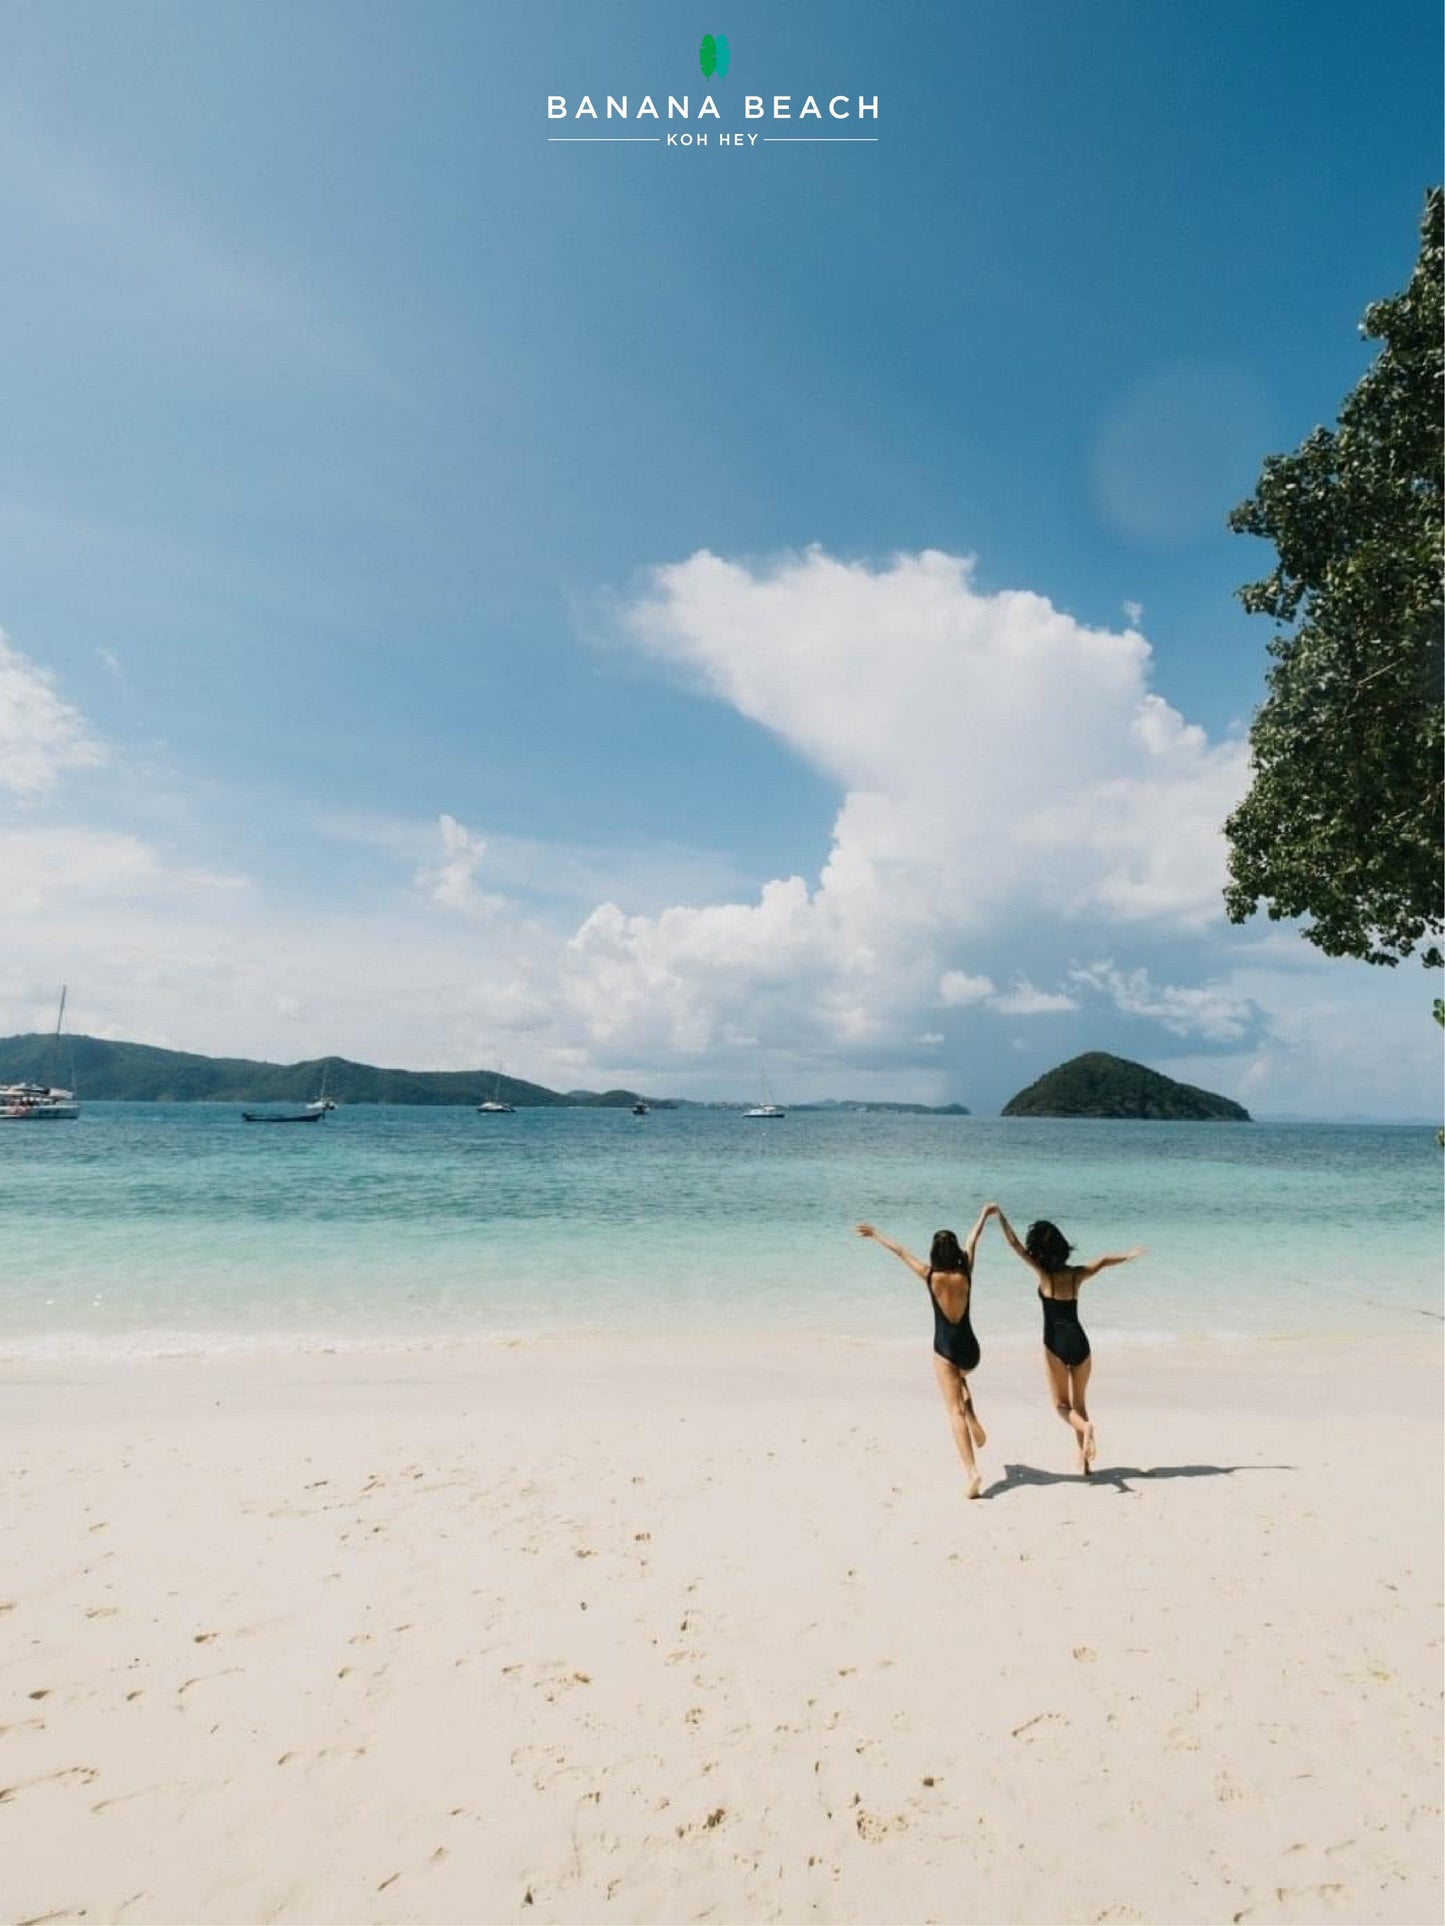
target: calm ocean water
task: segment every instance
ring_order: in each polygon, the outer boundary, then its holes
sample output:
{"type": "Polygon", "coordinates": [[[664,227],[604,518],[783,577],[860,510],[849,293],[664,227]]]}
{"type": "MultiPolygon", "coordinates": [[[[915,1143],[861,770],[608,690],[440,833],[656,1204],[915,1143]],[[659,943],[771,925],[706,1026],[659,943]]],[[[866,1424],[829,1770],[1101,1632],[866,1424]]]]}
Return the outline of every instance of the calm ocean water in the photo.
{"type": "MultiPolygon", "coordinates": [[[[850,1235],[861,1216],[920,1252],[937,1226],[966,1229],[980,1201],[995,1195],[1020,1227],[1036,1214],[1054,1217],[1086,1256],[1144,1241],[1149,1258],[1089,1285],[1086,1322],[1096,1334],[1137,1341],[1199,1334],[1408,1333],[1440,1328],[1441,1155],[1428,1128],[1043,1122],[795,1112],[781,1123],[749,1122],[732,1112],[540,1110],[486,1118],[467,1109],[345,1108],[315,1129],[248,1129],[234,1106],[88,1105],[79,1123],[0,1127],[0,1195],[6,1260],[0,1272],[0,1356],[169,1351],[598,1330],[824,1331],[867,1338],[921,1340],[928,1320],[921,1287],[892,1259],[850,1235]]],[[[980,1252],[974,1316],[984,1342],[1033,1334],[1038,1321],[1029,1275],[990,1229],[980,1252]]]]}

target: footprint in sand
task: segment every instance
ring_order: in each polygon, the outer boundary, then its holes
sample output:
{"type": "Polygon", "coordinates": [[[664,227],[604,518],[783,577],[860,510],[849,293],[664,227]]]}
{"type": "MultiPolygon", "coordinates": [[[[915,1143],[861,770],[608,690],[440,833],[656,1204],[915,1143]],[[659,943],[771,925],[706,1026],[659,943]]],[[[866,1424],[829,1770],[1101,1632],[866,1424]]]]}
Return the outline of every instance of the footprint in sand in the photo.
{"type": "Polygon", "coordinates": [[[882,1839],[896,1833],[908,1830],[909,1822],[907,1815],[903,1813],[888,1815],[879,1814],[860,1808],[855,1814],[855,1828],[860,1838],[870,1842],[882,1839]]]}
{"type": "Polygon", "coordinates": [[[184,1782],[175,1782],[167,1784],[158,1783],[99,1801],[90,1808],[92,1814],[101,1815],[115,1808],[143,1799],[165,1794],[185,1794],[190,1789],[184,1782]]]}
{"type": "Polygon", "coordinates": [[[1311,1912],[1322,1905],[1336,1905],[1347,1889],[1341,1883],[1325,1883],[1318,1885],[1298,1888],[1276,1887],[1276,1900],[1280,1905],[1301,1904],[1311,1908],[1311,1912]]]}
{"type": "Polygon", "coordinates": [[[0,1787],[0,1804],[10,1803],[21,1793],[48,1784],[60,1784],[70,1786],[91,1784],[100,1776],[97,1768],[78,1766],[43,1775],[5,1787],[0,1787]]]}
{"type": "Polygon", "coordinates": [[[177,1688],[177,1700],[184,1698],[185,1694],[197,1686],[222,1678],[239,1674],[245,1668],[237,1667],[230,1667],[212,1674],[196,1675],[182,1682],[177,1688]]]}
{"type": "Polygon", "coordinates": [[[1068,1728],[1071,1722],[1063,1715],[1050,1711],[1045,1711],[1033,1716],[1011,1732],[1011,1737],[1030,1745],[1046,1742],[1051,1737],[1061,1736],[1059,1728],[1068,1728]]]}
{"type": "Polygon", "coordinates": [[[1258,1796],[1253,1789],[1239,1782],[1226,1772],[1220,1772],[1214,1780],[1214,1795],[1217,1801],[1228,1802],[1243,1800],[1255,1800],[1258,1796]]]}

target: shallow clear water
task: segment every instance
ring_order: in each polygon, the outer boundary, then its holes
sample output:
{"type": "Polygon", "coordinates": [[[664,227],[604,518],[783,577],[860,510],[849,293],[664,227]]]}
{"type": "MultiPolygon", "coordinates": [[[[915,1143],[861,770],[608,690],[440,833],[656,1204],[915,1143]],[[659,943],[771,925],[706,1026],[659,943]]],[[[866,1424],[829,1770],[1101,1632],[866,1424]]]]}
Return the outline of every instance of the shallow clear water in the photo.
{"type": "MultiPolygon", "coordinates": [[[[78,1123],[0,1126],[0,1208],[6,1258],[0,1277],[0,1353],[145,1352],[267,1342],[317,1343],[601,1329],[819,1330],[872,1338],[918,1339],[929,1325],[922,1287],[894,1260],[849,1233],[862,1216],[919,1252],[942,1224],[964,1232],[981,1201],[996,1196],[1020,1228],[1035,1214],[1055,1218],[1085,1256],[1144,1242],[1150,1255],[1087,1286],[1085,1322],[1094,1333],[1135,1340],[1206,1333],[1401,1333],[1439,1328],[1441,1157],[1429,1128],[1046,1122],[795,1112],[783,1122],[744,1121],[736,1112],[540,1110],[486,1118],[464,1108],[344,1107],[318,1128],[248,1129],[233,1105],[89,1105],[78,1123]]],[[[984,1342],[1034,1333],[1038,1318],[1030,1277],[991,1228],[980,1251],[974,1317],[984,1342]]]]}

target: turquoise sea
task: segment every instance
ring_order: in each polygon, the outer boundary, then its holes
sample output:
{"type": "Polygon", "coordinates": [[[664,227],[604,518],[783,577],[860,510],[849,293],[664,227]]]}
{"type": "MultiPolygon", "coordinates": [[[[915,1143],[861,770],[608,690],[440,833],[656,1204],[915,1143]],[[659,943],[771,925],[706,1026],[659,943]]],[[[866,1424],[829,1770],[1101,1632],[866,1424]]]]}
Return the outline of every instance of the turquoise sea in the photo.
{"type": "MultiPolygon", "coordinates": [[[[862,1338],[918,1341],[928,1321],[920,1286],[890,1257],[850,1235],[861,1216],[920,1252],[940,1225],[965,1231],[981,1200],[996,1196],[1020,1228],[1036,1214],[1055,1218],[1085,1256],[1143,1241],[1149,1257],[1090,1285],[1086,1321],[1093,1332],[1140,1342],[1203,1334],[1408,1333],[1440,1328],[1441,1155],[1430,1128],[1014,1121],[834,1112],[757,1123],[727,1111],[537,1110],[487,1118],[465,1108],[345,1107],[317,1128],[247,1128],[234,1105],[89,1104],[79,1122],[0,1127],[0,1197],[6,1261],[0,1271],[0,1355],[146,1354],[283,1344],[303,1347],[599,1330],[823,1331],[862,1338]]],[[[980,1251],[974,1316],[984,1342],[1032,1335],[1038,1322],[1029,1276],[991,1229],[980,1251]]]]}

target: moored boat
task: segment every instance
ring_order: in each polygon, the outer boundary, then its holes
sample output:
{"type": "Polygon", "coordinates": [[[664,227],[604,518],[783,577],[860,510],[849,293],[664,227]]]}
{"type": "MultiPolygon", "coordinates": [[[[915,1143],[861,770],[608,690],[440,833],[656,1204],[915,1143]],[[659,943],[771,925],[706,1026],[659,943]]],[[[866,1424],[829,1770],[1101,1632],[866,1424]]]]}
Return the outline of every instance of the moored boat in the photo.
{"type": "Polygon", "coordinates": [[[0,1086],[0,1121],[76,1120],[81,1111],[72,1092],[54,1086],[23,1082],[0,1086]]]}
{"type": "Polygon", "coordinates": [[[786,1109],[776,1103],[769,1083],[765,1064],[760,1059],[759,1076],[761,1095],[757,1103],[743,1111],[743,1118],[765,1120],[782,1120],[788,1115],[786,1109]]]}
{"type": "Polygon", "coordinates": [[[307,1111],[317,1113],[324,1116],[337,1108],[336,1102],[328,1097],[327,1090],[329,1075],[329,1063],[324,1065],[318,1097],[308,1102],[305,1107],[307,1111]]]}
{"type": "MultiPolygon", "coordinates": [[[[0,1121],[58,1121],[79,1119],[80,1108],[73,1091],[51,1082],[43,1084],[29,1081],[0,1085],[0,1121]]],[[[53,1077],[58,1064],[67,993],[63,985],[56,1026],[50,1049],[50,1073],[53,1077]]]]}
{"type": "Polygon", "coordinates": [[[498,1115],[515,1113],[515,1107],[512,1103],[501,1098],[500,1087],[504,1068],[500,1067],[494,1075],[494,1089],[490,1098],[479,1103],[476,1107],[479,1114],[498,1115]]]}

